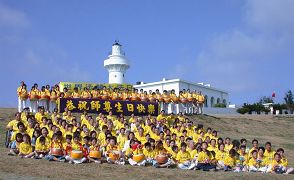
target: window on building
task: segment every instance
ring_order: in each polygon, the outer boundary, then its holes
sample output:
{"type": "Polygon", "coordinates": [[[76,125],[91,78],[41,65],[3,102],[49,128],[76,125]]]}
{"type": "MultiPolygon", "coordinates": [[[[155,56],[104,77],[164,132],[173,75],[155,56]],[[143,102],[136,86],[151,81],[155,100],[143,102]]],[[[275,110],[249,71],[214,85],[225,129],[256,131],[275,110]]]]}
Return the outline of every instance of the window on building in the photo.
{"type": "Polygon", "coordinates": [[[208,96],[207,95],[203,96],[205,97],[204,103],[204,107],[208,107],[208,96]]]}
{"type": "Polygon", "coordinates": [[[220,104],[221,102],[220,98],[217,98],[217,104],[220,104]]]}
{"type": "Polygon", "coordinates": [[[211,97],[210,102],[211,103],[210,106],[213,107],[214,105],[214,97],[211,97]]]}

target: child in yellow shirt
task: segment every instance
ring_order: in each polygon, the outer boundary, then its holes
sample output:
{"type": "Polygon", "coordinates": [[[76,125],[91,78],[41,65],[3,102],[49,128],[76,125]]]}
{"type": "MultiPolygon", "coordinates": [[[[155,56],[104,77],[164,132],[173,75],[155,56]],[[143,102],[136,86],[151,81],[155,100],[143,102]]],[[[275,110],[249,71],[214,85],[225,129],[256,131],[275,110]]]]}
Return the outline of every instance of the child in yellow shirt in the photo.
{"type": "Polygon", "coordinates": [[[190,154],[187,150],[187,145],[184,141],[182,144],[181,142],[181,149],[178,153],[176,157],[176,158],[178,162],[178,167],[181,169],[191,169],[195,167],[195,166],[196,165],[191,163],[191,159],[192,159],[190,154]]]}
{"type": "Polygon", "coordinates": [[[119,164],[124,165],[125,163],[123,157],[122,151],[120,151],[118,146],[117,144],[116,137],[113,137],[113,136],[109,138],[109,143],[106,147],[105,157],[107,158],[107,162],[113,164],[119,164]]]}
{"type": "Polygon", "coordinates": [[[224,161],[228,154],[225,150],[224,151],[225,145],[222,143],[218,145],[219,148],[217,152],[216,151],[216,155],[217,165],[218,169],[223,169],[225,165],[224,166],[224,161]]]}
{"type": "Polygon", "coordinates": [[[15,136],[15,140],[14,141],[10,143],[10,150],[8,154],[8,155],[12,155],[13,156],[19,154],[19,145],[22,143],[23,139],[23,135],[21,133],[17,133],[15,136]]]}
{"type": "Polygon", "coordinates": [[[48,155],[45,156],[45,160],[46,159],[50,161],[56,161],[63,162],[65,161],[65,157],[63,156],[67,153],[64,150],[63,145],[61,141],[61,137],[63,137],[57,133],[54,133],[52,137],[52,141],[50,145],[50,150],[48,154],[48,155]]]}
{"type": "Polygon", "coordinates": [[[42,158],[46,156],[44,155],[47,155],[49,151],[49,147],[47,143],[46,145],[46,138],[43,136],[41,136],[39,140],[39,142],[40,143],[36,144],[35,151],[35,158],[42,158]]]}
{"type": "Polygon", "coordinates": [[[32,148],[30,140],[30,136],[28,134],[24,134],[23,137],[23,141],[24,142],[20,143],[19,148],[19,156],[22,158],[30,158],[34,156],[34,152],[32,152],[32,148]]]}
{"type": "Polygon", "coordinates": [[[202,169],[204,171],[209,171],[213,170],[213,172],[216,168],[216,166],[217,165],[213,164],[213,158],[212,153],[209,153],[211,152],[207,150],[208,144],[205,142],[203,142],[201,146],[202,150],[199,154],[198,157],[198,162],[196,168],[197,170],[202,169]]]}
{"type": "Polygon", "coordinates": [[[143,153],[145,156],[145,162],[146,160],[145,165],[149,164],[152,165],[153,165],[155,156],[155,153],[151,146],[151,143],[150,142],[146,142],[144,145],[143,153]]]}
{"type": "Polygon", "coordinates": [[[236,165],[236,153],[235,149],[232,149],[229,151],[229,155],[225,157],[224,162],[224,171],[230,171],[234,169],[236,165]]]}
{"type": "Polygon", "coordinates": [[[259,167],[258,156],[258,151],[256,150],[252,150],[251,153],[251,157],[248,163],[248,168],[249,172],[257,172],[259,167]]]}
{"type": "Polygon", "coordinates": [[[100,144],[98,142],[96,137],[92,137],[91,142],[91,146],[89,148],[89,152],[90,152],[88,156],[88,157],[89,162],[92,162],[100,164],[101,162],[101,155],[102,153],[100,148],[100,144]],[[91,151],[95,151],[97,154],[97,156],[96,157],[92,156],[92,155],[91,151]],[[99,156],[100,153],[100,158],[99,156]]]}

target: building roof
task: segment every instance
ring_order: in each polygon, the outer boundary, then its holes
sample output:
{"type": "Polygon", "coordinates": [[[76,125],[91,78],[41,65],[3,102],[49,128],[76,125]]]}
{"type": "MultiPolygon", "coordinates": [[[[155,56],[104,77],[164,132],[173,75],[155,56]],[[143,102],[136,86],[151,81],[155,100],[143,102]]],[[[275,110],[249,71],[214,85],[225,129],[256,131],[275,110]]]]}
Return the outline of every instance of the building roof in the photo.
{"type": "Polygon", "coordinates": [[[201,84],[195,83],[180,79],[176,79],[164,80],[164,79],[161,81],[149,83],[147,83],[136,85],[133,86],[136,88],[143,87],[153,85],[165,84],[178,82],[179,83],[181,82],[189,84],[203,88],[217,91],[228,94],[228,91],[226,91],[216,88],[208,86],[203,85],[201,84]]]}

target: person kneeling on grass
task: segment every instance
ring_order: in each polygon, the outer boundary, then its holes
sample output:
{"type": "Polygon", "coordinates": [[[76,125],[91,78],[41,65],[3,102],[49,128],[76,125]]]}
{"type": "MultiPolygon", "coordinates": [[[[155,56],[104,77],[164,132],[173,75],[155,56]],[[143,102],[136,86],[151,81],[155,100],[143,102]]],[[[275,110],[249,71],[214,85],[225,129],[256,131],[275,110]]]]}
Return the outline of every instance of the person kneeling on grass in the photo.
{"type": "Polygon", "coordinates": [[[176,157],[176,158],[178,161],[178,167],[181,169],[191,169],[195,167],[196,165],[192,163],[191,162],[191,158],[192,160],[190,153],[186,150],[187,148],[187,144],[184,142],[182,142],[181,145],[181,149],[178,153],[176,157]]]}
{"type": "Polygon", "coordinates": [[[77,164],[83,163],[87,161],[87,157],[86,159],[87,155],[88,157],[87,153],[83,147],[80,141],[80,136],[79,132],[75,132],[74,135],[73,141],[70,153],[70,156],[68,155],[64,158],[69,161],[70,164],[74,163],[77,164]]]}
{"type": "Polygon", "coordinates": [[[52,139],[53,139],[50,146],[50,150],[48,154],[45,156],[45,160],[46,159],[50,161],[58,161],[63,162],[65,161],[64,152],[65,154],[62,143],[61,142],[61,136],[59,134],[55,133],[54,132],[52,139]]]}
{"type": "Polygon", "coordinates": [[[212,171],[216,170],[216,165],[212,163],[214,162],[212,153],[209,151],[207,149],[208,146],[206,142],[203,142],[201,146],[202,147],[202,151],[199,153],[198,158],[198,163],[196,167],[197,170],[202,169],[204,171],[209,171],[213,170],[212,171]]]}
{"type": "Polygon", "coordinates": [[[33,157],[35,153],[33,151],[32,153],[32,148],[30,140],[30,136],[28,134],[24,134],[23,137],[23,141],[19,146],[19,156],[22,158],[29,158],[33,157]]]}

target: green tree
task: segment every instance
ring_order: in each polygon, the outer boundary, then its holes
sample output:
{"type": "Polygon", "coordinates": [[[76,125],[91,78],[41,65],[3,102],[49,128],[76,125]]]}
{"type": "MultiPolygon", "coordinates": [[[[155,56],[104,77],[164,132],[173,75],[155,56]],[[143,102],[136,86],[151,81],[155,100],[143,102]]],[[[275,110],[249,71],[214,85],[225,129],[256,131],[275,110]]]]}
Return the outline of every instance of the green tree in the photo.
{"type": "Polygon", "coordinates": [[[259,102],[260,104],[273,103],[273,101],[272,97],[263,96],[262,99],[261,97],[259,102]]]}
{"type": "Polygon", "coordinates": [[[284,99],[287,107],[291,114],[293,114],[294,106],[294,99],[293,94],[291,90],[289,90],[285,95],[284,99]]]}

